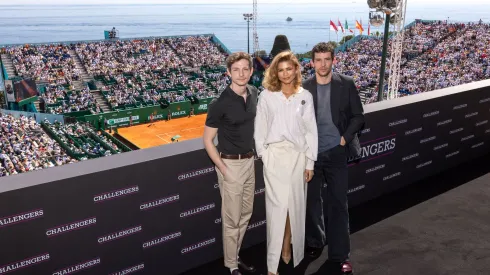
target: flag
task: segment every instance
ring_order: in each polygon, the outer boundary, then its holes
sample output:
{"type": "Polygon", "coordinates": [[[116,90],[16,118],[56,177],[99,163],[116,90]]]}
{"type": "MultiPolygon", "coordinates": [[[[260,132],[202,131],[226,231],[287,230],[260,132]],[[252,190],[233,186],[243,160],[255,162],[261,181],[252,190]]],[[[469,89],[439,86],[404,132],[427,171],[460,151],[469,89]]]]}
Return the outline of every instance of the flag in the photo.
{"type": "Polygon", "coordinates": [[[345,31],[339,19],[338,20],[338,28],[339,26],[343,34],[344,32],[345,34],[345,31]]]}
{"type": "Polygon", "coordinates": [[[363,24],[359,23],[360,22],[356,20],[356,27],[360,32],[361,36],[363,31],[364,31],[362,27],[362,25],[363,24]]]}
{"type": "Polygon", "coordinates": [[[331,19],[330,22],[330,30],[333,31],[338,32],[337,26],[335,24],[331,19]]]}
{"type": "Polygon", "coordinates": [[[370,24],[368,21],[368,30],[367,33],[369,37],[370,34],[370,24]]]}
{"type": "Polygon", "coordinates": [[[347,29],[348,31],[349,28],[347,20],[345,18],[345,29],[347,29]]]}
{"type": "Polygon", "coordinates": [[[349,29],[350,32],[354,34],[354,31],[351,29],[349,29]]]}
{"type": "Polygon", "coordinates": [[[153,44],[150,46],[150,50],[155,54],[156,50],[155,40],[154,42],[153,40],[153,44]]]}

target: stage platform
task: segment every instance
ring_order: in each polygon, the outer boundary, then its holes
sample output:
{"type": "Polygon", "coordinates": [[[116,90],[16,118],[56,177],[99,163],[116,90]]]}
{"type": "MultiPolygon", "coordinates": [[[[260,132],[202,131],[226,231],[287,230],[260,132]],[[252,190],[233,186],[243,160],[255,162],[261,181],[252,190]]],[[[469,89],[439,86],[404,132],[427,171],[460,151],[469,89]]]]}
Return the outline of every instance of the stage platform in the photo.
{"type": "Polygon", "coordinates": [[[171,138],[177,135],[180,135],[179,141],[187,140],[202,137],[204,129],[204,126],[207,114],[195,115],[197,116],[172,119],[170,121],[160,120],[153,123],[137,125],[118,129],[118,134],[132,144],[141,149],[168,144],[172,142],[171,138]]]}
{"type": "MultiPolygon", "coordinates": [[[[354,267],[355,275],[433,275],[452,274],[456,275],[479,274],[489,274],[490,266],[490,241],[488,237],[490,233],[490,174],[490,154],[456,167],[446,172],[426,179],[374,200],[350,209],[351,227],[351,260],[354,267]]],[[[327,248],[325,248],[321,256],[316,259],[305,258],[297,268],[281,264],[279,271],[281,275],[291,274],[298,275],[337,275],[331,264],[327,263],[327,248]]],[[[267,274],[266,261],[266,247],[263,243],[242,251],[241,256],[246,262],[254,264],[258,269],[257,274],[267,274]]],[[[185,275],[210,274],[230,274],[223,266],[223,258],[185,273],[185,275]]]]}

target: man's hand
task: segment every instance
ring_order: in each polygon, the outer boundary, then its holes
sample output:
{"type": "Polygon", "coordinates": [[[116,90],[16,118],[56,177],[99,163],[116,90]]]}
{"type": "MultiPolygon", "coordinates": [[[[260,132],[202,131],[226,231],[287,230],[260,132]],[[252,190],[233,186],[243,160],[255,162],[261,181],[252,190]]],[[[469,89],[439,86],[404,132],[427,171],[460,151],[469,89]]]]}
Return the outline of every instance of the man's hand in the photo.
{"type": "Polygon", "coordinates": [[[225,175],[227,171],[225,170],[227,170],[227,166],[223,163],[223,166],[217,167],[223,176],[225,175]]]}
{"type": "Polygon", "coordinates": [[[345,146],[346,144],[346,142],[343,136],[341,138],[340,144],[341,146],[345,146]]]}
{"type": "Polygon", "coordinates": [[[224,179],[229,182],[235,182],[235,177],[229,168],[225,165],[224,167],[220,168],[218,168],[223,176],[224,179]]]}
{"type": "Polygon", "coordinates": [[[304,174],[306,181],[307,182],[311,181],[312,178],[314,174],[314,172],[315,171],[311,170],[306,169],[304,173],[304,174]]]}

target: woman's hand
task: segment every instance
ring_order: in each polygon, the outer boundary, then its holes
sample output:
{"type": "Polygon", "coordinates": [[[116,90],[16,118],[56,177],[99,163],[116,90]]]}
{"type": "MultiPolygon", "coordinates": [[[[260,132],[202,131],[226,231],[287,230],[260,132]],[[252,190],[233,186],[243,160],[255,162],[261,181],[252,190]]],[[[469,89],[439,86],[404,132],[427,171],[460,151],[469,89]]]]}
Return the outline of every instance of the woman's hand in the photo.
{"type": "Polygon", "coordinates": [[[315,171],[311,170],[306,169],[304,173],[304,174],[306,181],[307,182],[311,181],[312,178],[314,174],[314,172],[315,171]]]}

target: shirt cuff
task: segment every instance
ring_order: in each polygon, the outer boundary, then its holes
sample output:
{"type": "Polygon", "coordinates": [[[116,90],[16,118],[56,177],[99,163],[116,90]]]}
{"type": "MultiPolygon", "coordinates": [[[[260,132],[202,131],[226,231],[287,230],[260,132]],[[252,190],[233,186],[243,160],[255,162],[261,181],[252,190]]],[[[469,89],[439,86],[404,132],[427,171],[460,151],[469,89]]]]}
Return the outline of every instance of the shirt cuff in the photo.
{"type": "Polygon", "coordinates": [[[308,158],[307,158],[306,167],[307,170],[314,170],[314,162],[316,162],[312,160],[308,158]]]}

